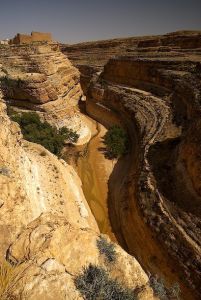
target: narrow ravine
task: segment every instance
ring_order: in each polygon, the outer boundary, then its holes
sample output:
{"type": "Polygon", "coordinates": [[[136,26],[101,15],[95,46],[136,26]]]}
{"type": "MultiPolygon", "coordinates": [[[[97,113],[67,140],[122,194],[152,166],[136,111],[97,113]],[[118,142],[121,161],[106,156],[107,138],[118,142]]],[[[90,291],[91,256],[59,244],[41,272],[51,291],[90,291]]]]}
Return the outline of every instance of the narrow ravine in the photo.
{"type": "Polygon", "coordinates": [[[108,160],[101,149],[105,146],[102,139],[107,130],[103,125],[95,121],[87,116],[88,120],[96,123],[96,131],[87,146],[86,155],[79,157],[77,161],[77,172],[81,179],[83,191],[101,232],[109,235],[111,239],[119,243],[127,252],[136,257],[146,272],[156,274],[165,280],[169,284],[179,283],[182,290],[182,299],[193,299],[191,294],[184,284],[181,278],[182,274],[178,274],[178,270],[177,266],[173,264],[172,259],[168,260],[164,249],[157,243],[140,212],[132,188],[128,184],[127,179],[128,174],[132,174],[137,167],[136,163],[132,158],[137,156],[137,137],[133,136],[132,145],[132,149],[129,154],[117,161],[108,160]],[[129,222],[129,227],[125,226],[123,229],[125,216],[129,222]]]}
{"type": "MultiPolygon", "coordinates": [[[[86,155],[79,157],[77,163],[77,172],[81,179],[82,183],[83,191],[90,207],[95,217],[101,232],[109,235],[112,240],[116,240],[111,226],[109,218],[108,205],[108,182],[111,174],[114,168],[116,161],[107,159],[101,149],[104,148],[103,137],[107,131],[105,127],[96,121],[96,132],[86,147],[87,147],[86,155]]],[[[88,118],[89,122],[94,122],[92,119],[88,118]]]]}

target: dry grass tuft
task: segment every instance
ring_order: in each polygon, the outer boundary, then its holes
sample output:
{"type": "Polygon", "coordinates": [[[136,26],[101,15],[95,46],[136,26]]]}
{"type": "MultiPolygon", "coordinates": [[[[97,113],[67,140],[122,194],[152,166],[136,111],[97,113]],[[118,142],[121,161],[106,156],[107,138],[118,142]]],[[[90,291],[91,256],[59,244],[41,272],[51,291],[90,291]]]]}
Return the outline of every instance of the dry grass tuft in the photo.
{"type": "Polygon", "coordinates": [[[13,266],[9,263],[6,261],[2,262],[4,263],[0,263],[0,299],[2,300],[6,299],[5,297],[5,293],[8,286],[14,279],[16,276],[18,272],[18,266],[13,266]]]}

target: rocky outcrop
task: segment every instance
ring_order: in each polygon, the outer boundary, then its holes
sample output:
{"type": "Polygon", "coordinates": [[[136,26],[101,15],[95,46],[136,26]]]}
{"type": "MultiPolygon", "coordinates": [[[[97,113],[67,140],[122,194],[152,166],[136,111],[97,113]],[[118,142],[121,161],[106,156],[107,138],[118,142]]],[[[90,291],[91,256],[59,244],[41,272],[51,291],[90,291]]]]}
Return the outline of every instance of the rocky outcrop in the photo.
{"type": "Polygon", "coordinates": [[[1,101],[0,114],[1,119],[0,134],[1,145],[0,148],[0,181],[1,197],[0,220],[0,233],[1,237],[0,248],[1,258],[3,258],[9,245],[26,225],[45,212],[56,212],[64,216],[73,224],[78,224],[84,227],[91,227],[98,231],[96,223],[91,213],[82,191],[80,180],[73,168],[43,148],[42,146],[24,141],[17,123],[11,122],[6,113],[6,106],[1,101]]]}
{"type": "Polygon", "coordinates": [[[135,259],[124,252],[119,246],[115,245],[115,263],[108,263],[98,249],[97,242],[100,237],[93,230],[72,225],[65,218],[50,214],[42,214],[41,216],[28,225],[28,226],[11,246],[8,253],[8,259],[14,263],[22,263],[19,270],[19,274],[7,289],[7,293],[12,297],[21,295],[22,299],[83,299],[75,285],[75,277],[82,273],[83,268],[90,264],[102,267],[106,270],[109,270],[110,275],[126,286],[133,289],[144,286],[140,295],[140,299],[154,299],[153,294],[148,284],[148,278],[142,271],[140,266],[135,259]]]}
{"type": "MultiPolygon", "coordinates": [[[[156,55],[149,58],[122,57],[109,60],[100,76],[92,81],[88,91],[86,106],[90,115],[107,126],[116,123],[115,117],[128,129],[131,142],[130,154],[125,158],[124,164],[120,161],[110,180],[110,194],[109,201],[111,221],[117,237],[122,245],[131,253],[137,256],[147,269],[154,271],[161,270],[163,274],[170,278],[172,272],[185,275],[178,279],[185,290],[185,281],[196,296],[200,295],[200,284],[201,250],[199,241],[200,231],[200,176],[199,157],[200,153],[199,122],[201,97],[200,72],[200,56],[176,57],[160,58],[156,55]],[[146,254],[151,255],[149,260],[143,253],[142,249],[147,249],[146,254]],[[158,247],[155,241],[159,240],[162,247],[158,247]],[[150,239],[150,230],[156,236],[150,239]]],[[[190,299],[190,295],[184,293],[183,298],[190,299]]]]}
{"type": "MultiPolygon", "coordinates": [[[[168,284],[179,282],[184,300],[200,298],[200,274],[201,262],[200,237],[200,157],[200,104],[201,98],[200,69],[200,32],[182,32],[158,37],[134,38],[85,44],[69,48],[72,54],[71,58],[81,71],[81,84],[87,95],[86,110],[95,119],[108,127],[113,124],[122,124],[128,131],[130,138],[130,152],[115,165],[109,181],[109,207],[112,229],[120,244],[132,255],[136,256],[145,269],[166,279],[168,284]],[[106,61],[118,53],[130,55],[110,59],[100,74],[106,61]],[[90,51],[81,56],[86,47],[90,51]],[[88,62],[89,53],[95,53],[88,62]]],[[[90,264],[94,264],[108,271],[112,278],[133,289],[140,288],[139,299],[155,299],[148,283],[148,278],[135,259],[124,252],[119,246],[115,246],[116,260],[114,265],[106,263],[104,255],[98,250],[97,241],[100,237],[96,223],[83,194],[80,181],[73,168],[47,151],[41,146],[24,141],[17,124],[11,121],[6,114],[6,105],[0,100],[0,187],[1,191],[0,208],[0,245],[1,261],[5,257],[16,269],[17,274],[8,284],[3,294],[4,298],[29,299],[83,299],[76,287],[74,279],[90,264]]],[[[79,83],[79,73],[59,50],[56,45],[31,45],[29,46],[3,46],[0,50],[0,64],[1,88],[7,104],[38,111],[41,117],[59,127],[75,122],[83,133],[84,144],[92,135],[83,127],[75,107],[82,94],[79,83]]]]}
{"type": "Polygon", "coordinates": [[[79,83],[79,72],[60,51],[58,45],[46,45],[40,44],[36,45],[33,44],[29,45],[15,45],[1,47],[0,52],[0,62],[1,66],[0,73],[0,77],[1,87],[4,93],[4,98],[12,105],[44,111],[57,108],[57,110],[71,107],[77,104],[82,94],[79,83]]]}
{"type": "MultiPolygon", "coordinates": [[[[92,42],[73,45],[62,45],[62,50],[81,71],[81,84],[84,90],[88,92],[86,105],[88,114],[106,126],[121,122],[129,131],[132,144],[131,154],[116,166],[109,182],[111,191],[109,199],[110,212],[112,223],[121,244],[139,259],[147,269],[157,273],[163,269],[162,274],[167,278],[184,282],[184,271],[190,288],[198,291],[200,278],[200,245],[199,241],[200,231],[200,166],[199,162],[200,152],[199,132],[200,100],[200,68],[201,36],[200,31],[181,31],[160,36],[138,37],[92,42]],[[158,238],[162,243],[164,251],[157,246],[158,238]],[[173,278],[173,273],[177,273],[179,278],[173,278]],[[155,232],[155,240],[149,237],[155,232]],[[148,250],[143,253],[142,248],[148,250]]],[[[190,295],[186,293],[186,298],[190,300],[190,295]]]]}
{"type": "Polygon", "coordinates": [[[74,130],[79,134],[78,144],[86,143],[91,137],[90,131],[81,115],[76,107],[83,94],[80,85],[80,73],[60,51],[57,44],[46,44],[38,43],[27,45],[9,45],[0,47],[0,86],[2,90],[4,98],[8,106],[12,106],[19,111],[28,110],[37,111],[42,119],[50,123],[58,128],[65,126],[74,130]]]}
{"type": "Polygon", "coordinates": [[[81,186],[80,180],[73,168],[64,161],[56,157],[41,146],[23,140],[18,124],[11,121],[7,115],[6,106],[1,97],[0,102],[0,183],[0,266],[2,270],[5,259],[10,263],[9,268],[1,273],[1,282],[4,282],[0,290],[1,299],[59,299],[85,299],[75,284],[75,279],[91,264],[104,268],[111,278],[128,288],[138,290],[140,300],[156,299],[149,284],[149,279],[137,261],[115,244],[115,264],[108,265],[104,255],[98,249],[97,242],[100,237],[97,225],[85,199],[81,186]]]}
{"type": "Polygon", "coordinates": [[[117,56],[134,56],[140,57],[145,55],[150,56],[166,57],[169,56],[183,56],[195,53],[200,54],[201,52],[201,31],[178,31],[176,32],[170,33],[163,35],[155,36],[133,37],[127,38],[106,40],[100,41],[81,43],[74,45],[61,45],[61,50],[81,72],[81,81],[82,89],[85,90],[89,84],[90,80],[96,73],[101,71],[108,60],[117,56]]]}

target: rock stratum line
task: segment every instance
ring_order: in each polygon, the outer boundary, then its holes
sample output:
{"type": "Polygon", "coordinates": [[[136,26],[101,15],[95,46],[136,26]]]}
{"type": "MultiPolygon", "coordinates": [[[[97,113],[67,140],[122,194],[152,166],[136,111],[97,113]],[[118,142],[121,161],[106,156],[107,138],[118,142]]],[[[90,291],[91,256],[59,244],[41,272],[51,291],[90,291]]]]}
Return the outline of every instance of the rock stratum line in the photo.
{"type": "Polygon", "coordinates": [[[140,262],[155,271],[163,265],[163,272],[171,273],[167,266],[177,269],[181,282],[188,282],[188,286],[200,297],[199,283],[201,279],[200,218],[200,137],[201,69],[200,45],[201,39],[201,32],[179,32],[157,37],[136,38],[86,43],[79,44],[74,46],[63,46],[63,51],[68,54],[81,73],[81,84],[87,95],[86,109],[90,116],[108,127],[119,121],[127,128],[130,136],[131,144],[130,153],[124,162],[120,162],[114,171],[109,184],[110,191],[109,200],[110,216],[113,228],[121,244],[131,253],[137,256],[140,262]],[[154,239],[160,243],[161,249],[154,248],[154,243],[147,235],[153,235],[154,239]],[[150,259],[146,258],[141,248],[147,248],[150,253],[150,259]],[[113,57],[122,54],[127,56],[113,57]],[[86,57],[90,54],[90,60],[86,57]],[[166,263],[163,261],[166,255],[166,263]]]}

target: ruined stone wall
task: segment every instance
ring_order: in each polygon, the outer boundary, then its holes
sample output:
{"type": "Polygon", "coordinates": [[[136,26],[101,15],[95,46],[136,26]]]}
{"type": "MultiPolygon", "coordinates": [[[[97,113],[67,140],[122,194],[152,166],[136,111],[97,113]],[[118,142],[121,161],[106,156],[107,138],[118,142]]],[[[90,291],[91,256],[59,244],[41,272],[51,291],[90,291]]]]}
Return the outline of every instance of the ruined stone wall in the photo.
{"type": "Polygon", "coordinates": [[[32,32],[31,35],[23,34],[18,33],[14,38],[10,40],[10,44],[18,44],[16,45],[25,44],[29,44],[33,42],[52,42],[52,40],[51,33],[44,33],[36,32],[32,32]]]}
{"type": "Polygon", "coordinates": [[[42,41],[51,42],[52,40],[52,38],[51,33],[46,33],[36,32],[32,32],[31,35],[32,42],[42,41]]]}
{"type": "Polygon", "coordinates": [[[30,35],[22,34],[18,34],[11,40],[11,44],[27,44],[32,42],[32,39],[30,35]]]}

